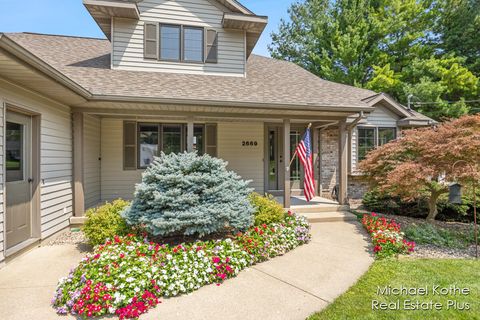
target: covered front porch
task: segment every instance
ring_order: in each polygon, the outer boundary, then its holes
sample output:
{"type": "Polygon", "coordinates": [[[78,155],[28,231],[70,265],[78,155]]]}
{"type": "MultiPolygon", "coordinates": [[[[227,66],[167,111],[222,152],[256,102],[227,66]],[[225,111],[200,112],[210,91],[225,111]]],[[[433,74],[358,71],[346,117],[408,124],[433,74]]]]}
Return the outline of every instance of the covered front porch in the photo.
{"type": "Polygon", "coordinates": [[[195,151],[208,154],[228,161],[230,170],[237,172],[244,179],[252,181],[251,186],[259,193],[272,193],[287,208],[298,208],[304,206],[330,206],[347,203],[347,184],[349,131],[358,108],[346,109],[339,112],[285,108],[281,111],[264,107],[253,108],[187,107],[136,104],[112,103],[103,103],[101,107],[77,107],[73,109],[74,145],[74,216],[81,217],[86,209],[117,198],[132,199],[135,185],[141,181],[141,174],[154,157],[161,152],[172,152],[195,151]],[[302,196],[302,170],[298,162],[288,165],[296,147],[309,123],[312,123],[312,141],[317,197],[308,204],[302,196]],[[329,196],[335,185],[338,202],[319,196],[329,196]]]}

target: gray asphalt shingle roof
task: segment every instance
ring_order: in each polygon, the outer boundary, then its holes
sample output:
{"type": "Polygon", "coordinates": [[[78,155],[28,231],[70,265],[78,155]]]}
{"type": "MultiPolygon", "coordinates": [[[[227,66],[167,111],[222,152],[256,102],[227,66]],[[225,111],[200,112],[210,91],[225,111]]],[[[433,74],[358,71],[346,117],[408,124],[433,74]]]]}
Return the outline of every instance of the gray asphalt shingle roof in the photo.
{"type": "Polygon", "coordinates": [[[208,100],[214,101],[283,104],[296,105],[349,106],[367,107],[367,102],[361,101],[377,93],[372,91],[324,80],[292,63],[251,54],[247,64],[247,77],[241,77],[181,74],[174,73],[131,71],[110,69],[110,57],[111,45],[108,40],[88,38],[22,33],[7,33],[6,36],[28,51],[90,92],[95,95],[105,95],[147,98],[208,100]]]}

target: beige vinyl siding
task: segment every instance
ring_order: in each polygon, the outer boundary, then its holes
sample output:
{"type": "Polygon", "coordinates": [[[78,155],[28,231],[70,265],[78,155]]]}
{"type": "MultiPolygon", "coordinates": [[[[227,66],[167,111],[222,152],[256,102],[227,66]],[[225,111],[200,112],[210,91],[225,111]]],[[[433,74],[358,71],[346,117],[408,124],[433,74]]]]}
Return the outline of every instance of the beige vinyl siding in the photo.
{"type": "Polygon", "coordinates": [[[264,154],[264,124],[260,122],[258,123],[230,123],[219,123],[217,128],[218,146],[218,157],[228,161],[228,168],[234,171],[246,180],[253,180],[250,185],[258,192],[263,193],[264,185],[264,166],[263,162],[264,154]],[[242,141],[256,141],[258,146],[242,146],[242,141]]]}
{"type": "MultiPolygon", "coordinates": [[[[0,99],[21,108],[40,115],[41,119],[40,126],[40,202],[41,238],[47,237],[69,225],[69,219],[72,215],[72,138],[71,113],[69,107],[26,90],[0,79],[0,99]]],[[[39,212],[32,212],[33,216],[39,212]]]]}
{"type": "Polygon", "coordinates": [[[87,209],[95,206],[100,203],[101,199],[100,172],[101,170],[100,166],[101,140],[101,128],[100,130],[101,123],[100,118],[92,115],[84,115],[84,152],[83,156],[84,166],[84,185],[85,207],[87,209]]]}
{"type": "Polygon", "coordinates": [[[361,123],[357,127],[352,130],[352,140],[351,152],[352,158],[351,157],[352,165],[352,171],[355,171],[357,167],[357,128],[362,126],[383,127],[392,127],[397,129],[397,135],[398,131],[397,122],[400,117],[392,112],[384,106],[377,106],[373,112],[369,114],[366,121],[361,123]]]}
{"type": "MultiPolygon", "coordinates": [[[[254,180],[251,185],[259,192],[263,192],[263,168],[264,128],[263,123],[232,123],[220,123],[217,128],[218,146],[218,156],[229,162],[229,169],[234,170],[245,179],[254,180]],[[257,141],[259,146],[253,147],[241,147],[242,140],[251,141],[257,141]]],[[[101,156],[102,160],[101,169],[101,189],[102,201],[108,201],[119,198],[128,199],[132,199],[136,183],[140,183],[143,170],[123,170],[122,151],[123,120],[119,119],[102,118],[101,123],[101,156]]]]}
{"type": "Polygon", "coordinates": [[[133,198],[135,184],[141,182],[141,170],[123,170],[123,120],[117,119],[102,118],[101,123],[101,157],[102,161],[101,168],[101,192],[102,202],[121,198],[129,200],[133,198]]]}
{"type": "Polygon", "coordinates": [[[4,197],[4,187],[5,185],[4,176],[4,119],[5,121],[4,114],[5,114],[4,105],[0,95],[0,168],[2,168],[0,171],[0,264],[4,259],[4,245],[5,247],[4,230],[5,226],[4,224],[5,220],[4,207],[5,202],[4,197]]]}
{"type": "Polygon", "coordinates": [[[177,0],[173,1],[161,0],[141,1],[138,5],[141,15],[140,21],[115,18],[113,25],[113,68],[126,70],[145,71],[170,72],[196,74],[209,74],[235,76],[244,76],[245,70],[245,35],[243,31],[225,30],[222,26],[223,12],[207,0],[177,0]],[[144,22],[153,22],[169,24],[179,24],[204,27],[216,30],[218,34],[218,63],[186,63],[159,61],[155,59],[145,59],[143,50],[144,42],[144,22]]]}

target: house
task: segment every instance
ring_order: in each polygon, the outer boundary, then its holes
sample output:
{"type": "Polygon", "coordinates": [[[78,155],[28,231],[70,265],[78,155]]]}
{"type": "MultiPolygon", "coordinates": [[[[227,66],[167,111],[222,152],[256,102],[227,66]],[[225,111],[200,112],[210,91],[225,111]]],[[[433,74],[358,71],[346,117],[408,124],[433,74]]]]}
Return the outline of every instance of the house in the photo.
{"type": "Polygon", "coordinates": [[[370,149],[394,139],[402,128],[428,125],[431,120],[402,106],[387,95],[323,80],[291,63],[254,55],[252,51],[267,23],[267,17],[256,15],[234,0],[84,0],[84,5],[108,39],[98,39],[27,33],[0,33],[0,151],[1,174],[0,185],[0,261],[24,248],[69,226],[71,217],[81,217],[86,209],[108,200],[132,197],[135,183],[140,182],[142,171],[159,152],[197,151],[226,159],[230,167],[244,178],[253,180],[252,185],[256,190],[284,196],[285,207],[290,207],[290,194],[300,194],[303,176],[297,160],[288,171],[286,166],[307,125],[312,122],[315,174],[319,195],[327,197],[338,184],[338,200],[342,204],[361,193],[361,186],[355,182],[356,164],[370,149]]]}

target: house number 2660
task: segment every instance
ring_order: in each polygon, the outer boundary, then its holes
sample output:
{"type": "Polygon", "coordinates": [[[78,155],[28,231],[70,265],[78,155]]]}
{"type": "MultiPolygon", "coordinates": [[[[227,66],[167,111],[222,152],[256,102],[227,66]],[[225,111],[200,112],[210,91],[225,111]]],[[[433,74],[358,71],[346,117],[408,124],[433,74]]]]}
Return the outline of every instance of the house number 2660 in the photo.
{"type": "Polygon", "coordinates": [[[258,146],[258,142],[256,141],[242,141],[242,146],[258,146]]]}

